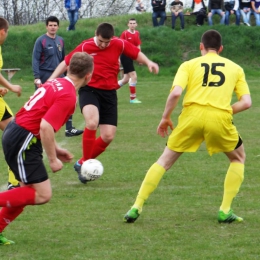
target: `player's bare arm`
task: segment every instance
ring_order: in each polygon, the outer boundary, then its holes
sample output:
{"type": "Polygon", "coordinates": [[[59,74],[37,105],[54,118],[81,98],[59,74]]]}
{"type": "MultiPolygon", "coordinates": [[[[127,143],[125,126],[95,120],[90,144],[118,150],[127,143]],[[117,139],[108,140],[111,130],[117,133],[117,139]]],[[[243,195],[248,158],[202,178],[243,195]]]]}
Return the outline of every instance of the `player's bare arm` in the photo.
{"type": "Polygon", "coordinates": [[[248,94],[246,94],[241,97],[239,101],[238,101],[232,105],[233,113],[234,114],[241,112],[250,108],[252,104],[251,96],[248,94]]]}
{"type": "Polygon", "coordinates": [[[42,119],[40,126],[40,133],[42,145],[46,153],[49,163],[50,167],[53,172],[56,172],[62,169],[63,165],[61,161],[57,158],[56,151],[56,146],[54,130],[53,128],[46,120],[42,119]]]}
{"type": "Polygon", "coordinates": [[[18,98],[21,95],[22,89],[20,85],[14,85],[9,82],[0,74],[0,85],[4,86],[4,87],[13,92],[17,94],[18,98]]]}
{"type": "Polygon", "coordinates": [[[139,52],[136,60],[139,63],[141,63],[146,65],[151,73],[153,72],[154,74],[158,74],[159,72],[159,68],[158,64],[155,63],[147,58],[145,54],[141,52],[139,52]]]}
{"type": "Polygon", "coordinates": [[[3,96],[4,96],[6,93],[7,95],[8,89],[1,87],[0,88],[0,95],[3,96]]]}
{"type": "Polygon", "coordinates": [[[50,81],[50,79],[54,79],[59,77],[61,75],[67,70],[67,66],[65,62],[66,61],[62,61],[55,70],[49,79],[50,81]]]}
{"type": "Polygon", "coordinates": [[[71,162],[74,156],[66,149],[64,149],[58,146],[56,142],[56,154],[57,158],[63,162],[71,162]]]}

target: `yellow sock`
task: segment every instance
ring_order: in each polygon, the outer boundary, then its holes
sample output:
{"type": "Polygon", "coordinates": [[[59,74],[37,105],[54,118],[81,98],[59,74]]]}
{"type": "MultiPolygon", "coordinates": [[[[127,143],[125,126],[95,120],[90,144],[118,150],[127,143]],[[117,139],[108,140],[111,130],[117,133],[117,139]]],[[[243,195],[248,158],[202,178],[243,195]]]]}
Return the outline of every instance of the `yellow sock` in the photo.
{"type": "Polygon", "coordinates": [[[134,203],[133,207],[138,209],[139,213],[141,213],[143,204],[148,198],[151,193],[155,190],[159,183],[162,177],[166,171],[164,168],[157,163],[154,163],[150,168],[147,173],[143,181],[137,196],[135,203],[134,203]]]}
{"type": "Polygon", "coordinates": [[[14,175],[14,174],[8,166],[8,172],[9,176],[8,181],[10,183],[14,186],[17,186],[19,183],[19,181],[17,181],[14,175]]]}
{"type": "Polygon", "coordinates": [[[226,214],[228,213],[231,207],[232,202],[234,198],[237,194],[242,183],[244,178],[244,164],[238,163],[231,163],[227,172],[224,184],[224,192],[222,204],[221,203],[220,210],[221,210],[226,214]]]}

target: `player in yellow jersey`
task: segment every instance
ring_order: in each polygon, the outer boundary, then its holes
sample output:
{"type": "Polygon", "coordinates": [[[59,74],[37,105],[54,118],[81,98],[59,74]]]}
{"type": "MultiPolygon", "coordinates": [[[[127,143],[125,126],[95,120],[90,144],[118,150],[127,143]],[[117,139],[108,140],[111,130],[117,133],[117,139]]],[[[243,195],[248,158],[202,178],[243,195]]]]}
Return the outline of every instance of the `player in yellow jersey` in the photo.
{"type": "MultiPolygon", "coordinates": [[[[0,129],[3,131],[7,125],[13,118],[13,114],[11,110],[7,104],[4,100],[3,97],[8,91],[9,90],[15,93],[19,96],[21,95],[22,88],[18,85],[14,85],[9,82],[3,77],[1,73],[0,74],[0,85],[4,87],[6,88],[4,88],[0,87],[0,129]]],[[[1,50],[1,46],[4,42],[8,34],[8,30],[9,26],[8,22],[4,18],[0,17],[0,70],[2,69],[3,63],[2,55],[1,50]]],[[[11,189],[15,187],[19,186],[19,183],[15,178],[11,170],[9,169],[8,189],[11,189]]]]}
{"type": "Polygon", "coordinates": [[[241,222],[243,218],[236,216],[231,209],[231,205],[234,198],[238,192],[244,178],[244,172],[245,154],[243,142],[236,128],[232,123],[233,115],[250,108],[251,102],[250,92],[242,68],[233,62],[218,55],[223,49],[221,36],[217,30],[208,30],[203,35],[201,39],[200,48],[202,56],[185,62],[180,66],[174,79],[172,88],[167,100],[164,112],[161,120],[157,129],[157,133],[163,137],[168,136],[168,127],[173,130],[170,135],[164,151],[157,161],[149,169],[141,186],[134,204],[124,217],[125,222],[132,223],[139,217],[144,203],[156,188],[165,172],[171,167],[184,152],[196,152],[204,140],[209,154],[221,152],[225,153],[230,163],[225,179],[223,200],[218,213],[218,221],[221,223],[230,223],[234,221],[241,222]],[[183,100],[183,110],[179,117],[177,126],[174,128],[171,118],[171,114],[176,106],[181,95],[184,90],[187,90],[183,100]],[[238,101],[231,105],[232,93],[236,93],[238,101]]]}

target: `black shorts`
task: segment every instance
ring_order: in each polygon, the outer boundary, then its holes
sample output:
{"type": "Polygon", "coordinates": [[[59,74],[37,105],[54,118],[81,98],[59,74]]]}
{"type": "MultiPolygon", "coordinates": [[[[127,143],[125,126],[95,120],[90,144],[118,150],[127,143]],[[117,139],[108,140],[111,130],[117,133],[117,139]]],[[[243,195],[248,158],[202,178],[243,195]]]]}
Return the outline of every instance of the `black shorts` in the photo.
{"type": "Polygon", "coordinates": [[[99,111],[99,124],[104,124],[117,126],[117,120],[118,116],[117,111],[117,95],[116,90],[104,90],[95,88],[88,86],[84,86],[86,87],[81,87],[79,90],[79,103],[81,111],[82,112],[83,107],[87,105],[93,105],[97,107],[99,111]]]}
{"type": "Polygon", "coordinates": [[[48,179],[48,175],[45,167],[43,163],[42,156],[43,149],[42,148],[41,141],[35,137],[32,133],[28,131],[16,124],[14,120],[8,124],[3,133],[2,138],[2,145],[4,152],[6,161],[10,168],[13,172],[17,180],[22,182],[26,184],[30,184],[39,183],[44,181],[48,179]]]}
{"type": "Polygon", "coordinates": [[[128,74],[127,73],[135,71],[133,60],[126,56],[122,54],[120,57],[120,60],[124,70],[124,74],[128,74]]]}

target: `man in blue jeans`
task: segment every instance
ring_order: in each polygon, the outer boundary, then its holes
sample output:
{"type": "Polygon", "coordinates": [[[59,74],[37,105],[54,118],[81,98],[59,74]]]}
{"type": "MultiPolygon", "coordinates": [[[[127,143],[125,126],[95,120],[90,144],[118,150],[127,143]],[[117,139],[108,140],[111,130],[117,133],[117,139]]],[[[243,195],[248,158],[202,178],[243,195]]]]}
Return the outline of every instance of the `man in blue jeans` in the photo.
{"type": "Polygon", "coordinates": [[[236,16],[236,25],[240,26],[240,15],[239,4],[239,0],[234,0],[236,1],[230,0],[230,1],[228,0],[224,2],[224,6],[226,11],[225,12],[225,25],[229,25],[229,19],[230,15],[235,14],[236,16]]]}
{"type": "Polygon", "coordinates": [[[69,27],[67,29],[68,31],[73,30],[75,30],[75,24],[77,23],[78,17],[78,13],[81,6],[81,0],[65,0],[65,7],[68,13],[68,15],[70,22],[69,27]]]}
{"type": "Polygon", "coordinates": [[[218,14],[221,18],[220,24],[224,24],[225,18],[225,13],[224,4],[223,0],[209,0],[208,5],[208,23],[211,27],[213,24],[212,17],[214,14],[218,14]]]}
{"type": "Polygon", "coordinates": [[[165,13],[166,0],[151,0],[151,4],[153,9],[153,13],[152,16],[153,26],[155,27],[164,25],[164,23],[166,19],[166,11],[165,13]],[[160,17],[159,24],[157,19],[159,16],[160,17]]]}

